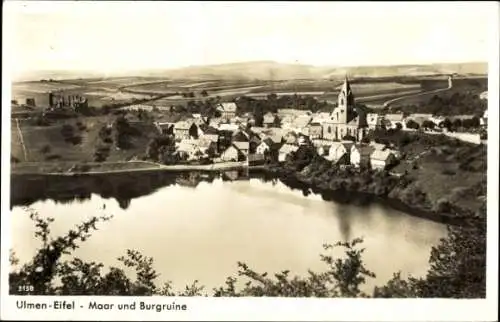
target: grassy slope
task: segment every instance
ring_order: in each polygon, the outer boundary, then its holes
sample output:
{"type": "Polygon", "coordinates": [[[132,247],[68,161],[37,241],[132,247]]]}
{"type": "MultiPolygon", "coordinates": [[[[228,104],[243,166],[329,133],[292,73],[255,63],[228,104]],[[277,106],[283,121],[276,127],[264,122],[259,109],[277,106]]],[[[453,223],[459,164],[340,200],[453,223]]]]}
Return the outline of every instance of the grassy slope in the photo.
{"type": "MultiPolygon", "coordinates": [[[[33,126],[25,124],[21,126],[23,133],[25,143],[28,150],[30,162],[39,162],[46,161],[46,154],[42,153],[41,148],[45,145],[49,145],[51,150],[47,155],[54,154],[59,155],[61,161],[82,161],[89,162],[93,161],[96,147],[102,144],[98,134],[101,127],[112,121],[114,117],[88,117],[79,119],[87,128],[82,131],[76,131],[82,136],[82,141],[79,145],[74,145],[65,141],[61,133],[61,130],[64,124],[71,124],[76,128],[76,120],[60,121],[49,126],[45,127],[33,126]]],[[[156,134],[156,128],[151,124],[139,124],[133,125],[141,129],[142,136],[132,138],[133,148],[126,150],[117,150],[114,144],[111,147],[108,161],[120,161],[125,160],[134,156],[140,156],[144,154],[147,145],[151,137],[156,134]]],[[[16,147],[17,154],[23,152],[16,147]]],[[[13,127],[12,133],[15,132],[13,127]]]]}

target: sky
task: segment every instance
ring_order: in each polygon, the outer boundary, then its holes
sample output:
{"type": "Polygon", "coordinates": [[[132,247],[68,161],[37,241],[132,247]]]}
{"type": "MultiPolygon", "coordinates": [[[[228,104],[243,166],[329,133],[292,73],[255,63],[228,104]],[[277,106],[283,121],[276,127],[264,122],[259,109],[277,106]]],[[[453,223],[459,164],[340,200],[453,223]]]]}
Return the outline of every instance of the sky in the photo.
{"type": "Polygon", "coordinates": [[[40,70],[73,70],[114,71],[175,68],[193,65],[219,64],[233,62],[271,60],[284,63],[295,63],[325,66],[381,65],[481,61],[488,61],[488,37],[493,15],[498,9],[497,3],[451,2],[417,3],[349,2],[167,2],[37,2],[7,1],[4,5],[4,36],[12,63],[10,67],[13,73],[40,70]]]}

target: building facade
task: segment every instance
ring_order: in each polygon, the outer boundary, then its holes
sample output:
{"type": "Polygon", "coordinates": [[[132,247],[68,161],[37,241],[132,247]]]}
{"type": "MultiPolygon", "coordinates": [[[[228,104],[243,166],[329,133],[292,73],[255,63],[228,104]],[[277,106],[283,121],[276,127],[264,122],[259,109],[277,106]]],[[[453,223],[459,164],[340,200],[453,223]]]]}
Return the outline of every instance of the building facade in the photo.
{"type": "Polygon", "coordinates": [[[366,131],[367,125],[366,112],[356,109],[354,95],[351,89],[348,79],[346,77],[339,94],[338,99],[338,105],[333,110],[329,117],[323,124],[323,138],[325,139],[339,141],[347,137],[354,137],[357,142],[362,139],[366,131]]]}

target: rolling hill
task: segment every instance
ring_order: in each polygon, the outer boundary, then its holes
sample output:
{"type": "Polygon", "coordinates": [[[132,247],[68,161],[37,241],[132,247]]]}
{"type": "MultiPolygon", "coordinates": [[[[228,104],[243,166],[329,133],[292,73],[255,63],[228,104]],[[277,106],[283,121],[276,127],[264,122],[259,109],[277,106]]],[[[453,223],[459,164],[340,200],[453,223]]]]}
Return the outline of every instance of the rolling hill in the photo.
{"type": "MultiPolygon", "coordinates": [[[[158,69],[129,72],[127,76],[154,77],[162,77],[174,79],[219,79],[223,80],[240,79],[280,80],[295,79],[303,79],[334,78],[343,77],[346,73],[352,77],[379,77],[440,75],[447,74],[472,75],[487,75],[488,64],[484,62],[429,64],[431,65],[405,65],[383,66],[367,66],[335,67],[280,63],[272,61],[254,61],[252,62],[231,63],[215,65],[193,66],[175,69],[162,70],[158,69]]],[[[123,71],[114,75],[95,72],[86,72],[81,75],[77,72],[65,71],[37,71],[32,75],[23,77],[35,80],[43,78],[63,79],[85,77],[104,77],[125,76],[123,71]]]]}

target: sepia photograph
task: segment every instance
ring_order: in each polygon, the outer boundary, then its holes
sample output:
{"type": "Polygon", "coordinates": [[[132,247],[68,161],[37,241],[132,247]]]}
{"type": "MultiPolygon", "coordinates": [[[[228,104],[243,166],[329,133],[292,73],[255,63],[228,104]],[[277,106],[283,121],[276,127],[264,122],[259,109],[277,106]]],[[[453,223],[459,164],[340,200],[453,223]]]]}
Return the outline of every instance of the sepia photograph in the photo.
{"type": "Polygon", "coordinates": [[[498,281],[498,2],[266,2],[6,1],[3,12],[2,159],[2,319],[158,319],[379,320],[392,316],[359,315],[382,305],[402,320],[426,320],[467,319],[473,316],[486,320],[497,317],[498,281]],[[423,312],[407,314],[383,299],[416,300],[404,307],[423,312]],[[475,303],[476,310],[458,314],[475,303]],[[444,311],[433,316],[431,306],[444,311]],[[461,304],[454,299],[479,301],[461,304]],[[418,304],[426,299],[443,302],[418,304]]]}

